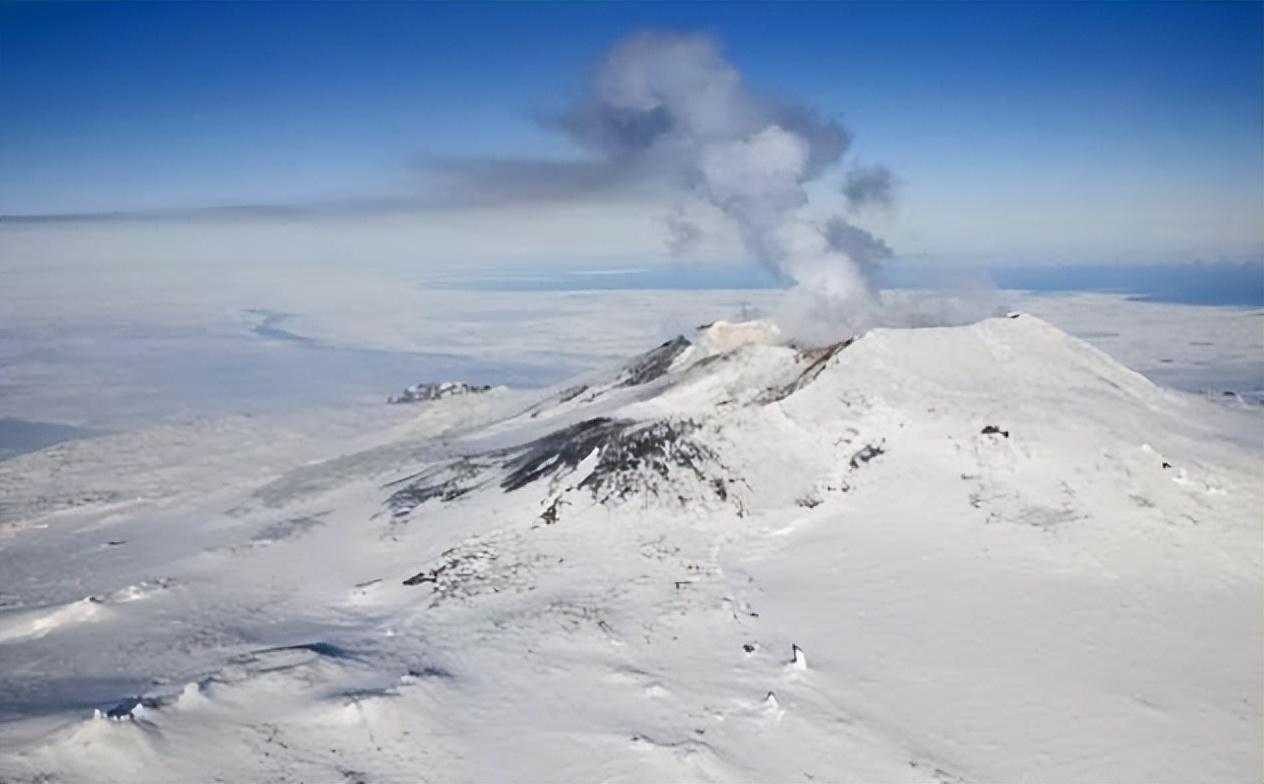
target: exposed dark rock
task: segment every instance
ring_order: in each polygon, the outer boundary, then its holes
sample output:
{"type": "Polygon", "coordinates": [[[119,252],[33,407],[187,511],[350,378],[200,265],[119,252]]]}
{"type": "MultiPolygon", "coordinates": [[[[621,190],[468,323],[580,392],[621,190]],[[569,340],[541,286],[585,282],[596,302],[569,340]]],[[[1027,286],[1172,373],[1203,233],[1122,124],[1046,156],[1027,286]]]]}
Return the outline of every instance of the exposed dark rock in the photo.
{"type": "Polygon", "coordinates": [[[1005,438],[1009,438],[1009,431],[1000,429],[1000,428],[994,425],[987,425],[981,430],[981,434],[986,435],[999,435],[1005,438]]]}
{"type": "Polygon", "coordinates": [[[575,399],[591,388],[585,384],[579,384],[564,389],[555,396],[546,399],[530,407],[524,413],[529,412],[531,418],[536,418],[542,413],[550,408],[563,404],[575,399]]]}
{"type": "Polygon", "coordinates": [[[131,718],[133,710],[142,704],[141,697],[130,697],[121,701],[117,704],[107,710],[104,715],[108,718],[117,720],[122,719],[131,718]]]}
{"type": "Polygon", "coordinates": [[[540,514],[539,519],[547,525],[555,524],[559,518],[560,507],[563,502],[562,498],[558,497],[540,514]]]}
{"type": "MultiPolygon", "coordinates": [[[[589,489],[595,499],[603,503],[639,492],[657,496],[678,478],[688,477],[706,489],[706,496],[741,504],[732,494],[730,478],[714,451],[693,437],[701,425],[691,420],[660,420],[648,422],[595,418],[576,423],[521,446],[462,458],[391,483],[384,487],[401,486],[386,500],[395,518],[402,518],[427,501],[452,502],[492,482],[487,473],[499,465],[505,472],[498,485],[505,492],[516,491],[544,478],[573,469],[596,452],[596,465],[575,487],[589,489]]],[[[539,516],[545,524],[557,523],[562,505],[568,503],[559,496],[539,516]]],[[[697,491],[674,489],[670,491],[684,503],[696,497],[697,491]]]]}
{"type": "Polygon", "coordinates": [[[607,418],[595,418],[584,421],[547,435],[522,447],[523,451],[503,465],[510,472],[499,485],[506,491],[517,490],[564,467],[572,469],[596,449],[601,448],[617,433],[634,423],[627,420],[614,420],[607,418]]]}
{"type": "Polygon", "coordinates": [[[658,495],[655,479],[669,481],[674,469],[687,469],[698,481],[710,485],[713,492],[723,500],[729,497],[723,477],[709,477],[704,468],[719,465],[718,455],[691,436],[700,426],[691,420],[660,420],[645,424],[625,427],[613,433],[603,446],[597,466],[578,486],[592,490],[595,498],[603,502],[615,497],[621,499],[642,490],[658,495]]]}
{"type": "Polygon", "coordinates": [[[690,341],[681,335],[642,355],[627,366],[619,386],[634,386],[646,383],[664,375],[678,356],[691,345],[690,341]]]}
{"type": "Polygon", "coordinates": [[[368,777],[364,772],[352,769],[338,768],[338,772],[343,778],[344,784],[368,784],[368,777]]]}
{"type": "Polygon", "coordinates": [[[852,456],[849,463],[850,468],[854,470],[880,456],[885,454],[885,450],[882,446],[866,445],[852,456]]]}
{"type": "Polygon", "coordinates": [[[407,586],[430,584],[432,588],[430,606],[435,607],[448,600],[465,600],[481,595],[534,590],[529,563],[504,556],[494,542],[473,540],[440,553],[437,564],[402,581],[407,586]]]}
{"type": "Polygon", "coordinates": [[[268,653],[286,651],[308,651],[327,658],[342,660],[352,660],[360,658],[347,649],[335,644],[323,641],[312,642],[264,649],[257,653],[268,653]]]}
{"type": "Polygon", "coordinates": [[[584,421],[548,435],[525,446],[520,454],[504,463],[509,472],[500,485],[508,493],[563,469],[573,469],[596,450],[599,454],[596,466],[577,486],[591,491],[594,498],[602,502],[624,498],[640,490],[658,496],[661,483],[672,480],[674,471],[684,469],[721,500],[729,500],[728,477],[714,474],[717,467],[722,468],[715,452],[692,437],[700,426],[692,420],[663,420],[644,422],[598,418],[584,421]]]}
{"type": "Polygon", "coordinates": [[[723,478],[714,478],[712,481],[712,487],[717,497],[721,500],[727,500],[728,493],[725,481],[723,478]]]}
{"type": "Polygon", "coordinates": [[[395,517],[402,517],[426,502],[436,498],[445,502],[456,500],[480,486],[478,475],[488,466],[467,458],[433,468],[406,480],[409,484],[391,495],[387,501],[395,517]]]}
{"type": "Polygon", "coordinates": [[[767,403],[783,400],[812,382],[821,374],[828,365],[829,361],[854,342],[854,337],[827,346],[800,350],[799,355],[800,360],[807,361],[808,365],[793,382],[779,388],[768,388],[758,402],[767,403]]]}
{"type": "Polygon", "coordinates": [[[445,669],[435,666],[429,665],[414,669],[409,669],[407,673],[408,677],[416,679],[451,679],[454,675],[445,669]]]}
{"type": "Polygon", "coordinates": [[[400,395],[388,397],[387,404],[398,404],[430,401],[454,396],[483,393],[491,390],[489,385],[473,385],[462,382],[442,382],[438,383],[420,383],[407,387],[400,395]]]}
{"type": "Polygon", "coordinates": [[[425,583],[436,583],[439,575],[446,567],[446,565],[428,571],[424,571],[404,580],[402,584],[406,586],[413,586],[425,583]]]}
{"type": "Polygon", "coordinates": [[[414,586],[428,583],[434,584],[436,593],[447,593],[452,591],[465,579],[477,576],[483,565],[497,560],[496,552],[486,548],[463,550],[459,548],[450,548],[440,555],[441,562],[436,566],[418,573],[404,580],[402,584],[406,586],[414,586]]]}
{"type": "Polygon", "coordinates": [[[806,657],[801,647],[796,644],[792,644],[792,655],[789,663],[801,666],[806,665],[806,657]]]}

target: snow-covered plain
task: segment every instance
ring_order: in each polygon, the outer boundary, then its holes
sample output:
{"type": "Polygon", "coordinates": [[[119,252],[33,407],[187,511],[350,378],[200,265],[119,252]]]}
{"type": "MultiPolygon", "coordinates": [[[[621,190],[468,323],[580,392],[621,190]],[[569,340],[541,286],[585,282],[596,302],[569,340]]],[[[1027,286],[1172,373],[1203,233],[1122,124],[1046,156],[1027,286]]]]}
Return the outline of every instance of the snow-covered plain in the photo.
{"type": "Polygon", "coordinates": [[[1261,558],[1264,454],[1258,413],[1163,388],[1038,318],[1024,315],[947,328],[875,330],[848,344],[811,348],[786,345],[769,324],[716,325],[618,366],[541,390],[498,390],[417,404],[174,425],[78,441],[0,462],[0,781],[487,781],[491,780],[1258,781],[1263,773],[1264,587],[1261,558]]]}
{"type": "MultiPolygon", "coordinates": [[[[85,269],[68,274],[55,269],[29,279],[0,269],[0,417],[111,431],[232,415],[269,415],[322,408],[373,407],[410,384],[450,380],[517,387],[546,385],[611,364],[709,320],[776,311],[784,292],[773,290],[462,291],[423,287],[396,280],[349,281],[321,274],[310,288],[271,278],[256,279],[235,270],[218,283],[176,285],[160,277],[133,291],[85,269]]],[[[947,313],[959,322],[1016,309],[1032,313],[1106,350],[1127,365],[1166,385],[1221,396],[1227,390],[1255,401],[1264,398],[1264,310],[1135,301],[1124,296],[1095,294],[1034,295],[1014,290],[974,294],[947,313]]],[[[899,294],[930,313],[952,293],[925,291],[899,294]]]]}

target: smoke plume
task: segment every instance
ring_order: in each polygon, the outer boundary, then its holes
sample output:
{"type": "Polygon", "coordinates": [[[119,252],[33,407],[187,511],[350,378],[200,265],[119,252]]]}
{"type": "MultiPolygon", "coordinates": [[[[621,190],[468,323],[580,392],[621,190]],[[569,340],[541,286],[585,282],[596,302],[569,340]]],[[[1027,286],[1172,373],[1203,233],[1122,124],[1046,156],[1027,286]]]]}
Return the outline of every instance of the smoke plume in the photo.
{"type": "MultiPolygon", "coordinates": [[[[565,110],[541,119],[546,125],[567,135],[586,155],[577,159],[446,159],[426,164],[431,181],[446,199],[468,204],[499,204],[590,199],[602,195],[669,193],[665,243],[674,257],[686,255],[703,238],[700,226],[685,219],[682,204],[686,198],[702,200],[732,221],[747,252],[779,276],[796,284],[792,301],[804,301],[814,320],[834,331],[873,323],[877,317],[874,273],[891,252],[887,245],[841,215],[812,214],[807,186],[827,175],[847,153],[852,137],[845,127],[810,108],[758,94],[749,88],[710,37],[670,31],[635,34],[615,44],[603,57],[581,95],[565,110]]],[[[849,209],[890,202],[892,178],[884,167],[854,169],[841,188],[849,209]]]]}
{"type": "MultiPolygon", "coordinates": [[[[653,172],[712,204],[733,221],[748,252],[781,276],[791,279],[811,298],[817,317],[857,325],[874,306],[873,271],[891,253],[885,244],[840,216],[823,221],[808,216],[809,197],[805,185],[820,177],[845,154],[852,138],[844,127],[806,107],[786,104],[753,93],[710,38],[692,34],[644,33],[620,41],[605,55],[584,97],[554,122],[603,161],[605,170],[653,172]]],[[[884,168],[856,183],[856,201],[890,197],[890,175],[884,168]]],[[[697,241],[697,227],[670,226],[670,242],[677,250],[697,241]]]]}
{"type": "Polygon", "coordinates": [[[884,166],[855,166],[848,172],[843,185],[843,193],[851,210],[858,211],[869,207],[892,208],[894,201],[895,180],[891,172],[884,166]]]}
{"type": "Polygon", "coordinates": [[[678,209],[666,219],[666,227],[667,233],[666,242],[670,255],[675,259],[682,259],[689,255],[702,238],[702,230],[697,224],[690,221],[684,216],[683,211],[678,209]]]}

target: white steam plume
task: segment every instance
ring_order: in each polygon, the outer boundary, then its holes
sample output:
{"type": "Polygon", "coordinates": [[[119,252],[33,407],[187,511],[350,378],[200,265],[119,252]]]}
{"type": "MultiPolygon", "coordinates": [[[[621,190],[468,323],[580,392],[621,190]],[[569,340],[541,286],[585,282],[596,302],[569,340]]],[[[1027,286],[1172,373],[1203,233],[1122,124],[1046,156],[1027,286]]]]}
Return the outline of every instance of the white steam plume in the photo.
{"type": "Polygon", "coordinates": [[[851,137],[839,123],[823,120],[812,110],[783,104],[751,93],[711,39],[696,34],[644,33],[620,41],[605,56],[583,101],[560,118],[559,124],[583,144],[601,155],[613,170],[627,170],[632,162],[684,185],[719,209],[734,222],[749,253],[778,273],[797,283],[796,300],[807,302],[813,318],[826,320],[834,326],[856,326],[868,320],[875,306],[872,272],[891,253],[885,244],[838,216],[821,223],[807,216],[808,196],[805,184],[819,177],[846,152],[851,137]]]}

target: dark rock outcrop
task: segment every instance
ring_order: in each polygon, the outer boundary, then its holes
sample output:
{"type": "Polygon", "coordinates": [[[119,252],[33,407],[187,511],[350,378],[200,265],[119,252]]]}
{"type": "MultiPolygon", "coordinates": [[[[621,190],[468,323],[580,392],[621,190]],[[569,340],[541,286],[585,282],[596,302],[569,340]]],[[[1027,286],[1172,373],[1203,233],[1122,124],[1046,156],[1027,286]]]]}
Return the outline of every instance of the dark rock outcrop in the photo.
{"type": "Polygon", "coordinates": [[[691,345],[690,341],[681,335],[640,356],[627,366],[619,386],[638,386],[665,375],[677,357],[691,345]]]}
{"type": "Polygon", "coordinates": [[[387,404],[398,404],[431,401],[455,396],[485,393],[492,388],[488,385],[474,385],[461,382],[442,382],[438,383],[421,383],[406,387],[400,395],[388,397],[387,404]]]}

